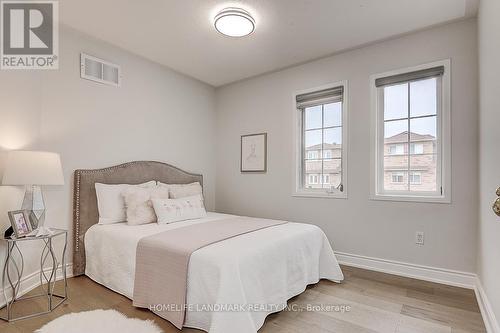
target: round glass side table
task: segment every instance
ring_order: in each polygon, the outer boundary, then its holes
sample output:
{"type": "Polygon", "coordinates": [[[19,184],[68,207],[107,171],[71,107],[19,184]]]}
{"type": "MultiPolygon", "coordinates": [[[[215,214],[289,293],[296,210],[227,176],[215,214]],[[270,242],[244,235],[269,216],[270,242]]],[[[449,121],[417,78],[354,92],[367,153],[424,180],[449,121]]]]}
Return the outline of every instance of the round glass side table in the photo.
{"type": "Polygon", "coordinates": [[[10,322],[33,317],[48,313],[52,311],[67,300],[66,252],[68,236],[67,230],[51,228],[52,234],[39,237],[7,238],[0,238],[3,241],[7,243],[7,249],[5,261],[2,272],[2,282],[3,294],[6,304],[0,310],[5,315],[0,315],[0,319],[10,322]],[[20,296],[24,267],[24,257],[18,244],[19,242],[43,241],[43,247],[40,257],[40,266],[39,281],[42,292],[36,295],[20,296]],[[46,310],[32,313],[22,316],[17,317],[13,315],[13,311],[14,305],[19,306],[18,302],[36,298],[44,298],[48,301],[46,310]],[[59,262],[52,244],[55,237],[64,237],[64,245],[59,262]],[[57,271],[59,267],[62,271],[63,287],[63,294],[58,294],[54,292],[57,279],[57,271]]]}

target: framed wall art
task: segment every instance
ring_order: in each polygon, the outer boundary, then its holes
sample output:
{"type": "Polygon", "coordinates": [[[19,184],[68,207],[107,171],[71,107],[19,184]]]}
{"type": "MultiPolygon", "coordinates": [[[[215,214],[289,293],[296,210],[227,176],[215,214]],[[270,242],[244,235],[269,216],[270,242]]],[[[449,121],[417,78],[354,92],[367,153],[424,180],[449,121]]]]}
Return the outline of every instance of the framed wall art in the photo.
{"type": "Polygon", "coordinates": [[[267,171],[267,133],[260,133],[256,134],[242,135],[241,138],[241,151],[240,160],[241,172],[244,173],[258,172],[263,173],[267,171]]]}

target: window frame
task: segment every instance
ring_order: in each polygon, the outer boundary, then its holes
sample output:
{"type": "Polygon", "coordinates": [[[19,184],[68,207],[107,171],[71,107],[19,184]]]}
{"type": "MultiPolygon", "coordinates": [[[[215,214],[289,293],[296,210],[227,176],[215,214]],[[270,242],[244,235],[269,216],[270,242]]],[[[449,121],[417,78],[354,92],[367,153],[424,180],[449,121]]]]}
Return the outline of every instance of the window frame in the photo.
{"type": "Polygon", "coordinates": [[[294,118],[293,123],[294,128],[293,132],[295,149],[293,154],[294,178],[293,183],[292,196],[299,197],[324,198],[343,199],[347,199],[348,195],[348,155],[349,139],[348,141],[349,125],[348,117],[349,109],[349,89],[347,80],[344,80],[328,84],[294,92],[292,101],[293,101],[294,118]],[[336,189],[310,189],[302,187],[302,172],[304,168],[303,157],[302,155],[304,150],[303,141],[303,111],[297,108],[296,96],[299,95],[337,87],[343,87],[342,114],[342,158],[341,156],[342,172],[341,183],[343,187],[343,191],[336,189]]]}
{"type": "MultiPolygon", "coordinates": [[[[370,155],[371,163],[370,199],[375,200],[403,201],[416,202],[445,203],[451,203],[451,82],[451,63],[450,59],[443,60],[411,67],[403,68],[387,72],[372,75],[370,78],[371,94],[371,131],[372,145],[370,155]],[[434,192],[386,191],[381,190],[380,181],[383,180],[383,161],[384,145],[383,141],[384,129],[384,113],[381,89],[377,88],[375,84],[375,79],[422,70],[431,68],[444,65],[444,73],[438,83],[438,92],[437,99],[440,106],[437,111],[437,135],[436,139],[437,153],[437,168],[438,190],[434,192]]],[[[412,148],[408,146],[409,151],[412,148]]]]}

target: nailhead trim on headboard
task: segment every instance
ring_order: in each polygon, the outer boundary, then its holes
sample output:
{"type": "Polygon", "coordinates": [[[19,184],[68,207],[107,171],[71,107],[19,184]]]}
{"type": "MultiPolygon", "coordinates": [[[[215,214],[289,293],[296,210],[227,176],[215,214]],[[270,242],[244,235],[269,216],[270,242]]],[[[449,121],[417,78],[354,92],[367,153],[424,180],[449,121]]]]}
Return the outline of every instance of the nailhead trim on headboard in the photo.
{"type": "Polygon", "coordinates": [[[81,171],[79,170],[75,172],[75,199],[74,208],[75,230],[75,251],[78,252],[79,250],[79,245],[80,223],[80,189],[81,171]]]}

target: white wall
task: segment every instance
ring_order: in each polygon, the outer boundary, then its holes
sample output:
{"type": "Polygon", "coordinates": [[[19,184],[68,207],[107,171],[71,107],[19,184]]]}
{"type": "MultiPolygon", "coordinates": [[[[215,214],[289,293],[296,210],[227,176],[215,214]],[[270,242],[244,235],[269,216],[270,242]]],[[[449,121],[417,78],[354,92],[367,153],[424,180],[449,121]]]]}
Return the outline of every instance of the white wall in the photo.
{"type": "MultiPolygon", "coordinates": [[[[14,149],[39,149],[61,153],[66,185],[46,189],[47,225],[70,229],[72,239],[72,178],[74,170],[80,168],[100,168],[134,160],[153,160],[164,161],[191,172],[204,174],[206,202],[209,209],[214,207],[215,165],[214,157],[215,127],[215,90],[210,86],[134,55],[65,27],[60,28],[60,69],[53,71],[0,71],[0,149],[4,151],[14,149]],[[122,87],[116,88],[80,79],[80,51],[120,64],[123,72],[122,87]]],[[[0,187],[0,231],[5,230],[9,224],[6,211],[18,209],[21,203],[23,190],[11,187],[0,187]]],[[[37,269],[37,258],[32,258],[26,273],[30,273],[37,269]]],[[[72,258],[70,245],[69,252],[70,263],[72,258]]]]}
{"type": "Polygon", "coordinates": [[[476,21],[472,19],[393,39],[284,70],[235,83],[216,90],[217,130],[216,207],[219,211],[318,224],[327,234],[337,251],[469,272],[475,272],[478,202],[478,167],[477,64],[476,21]],[[438,204],[371,201],[369,197],[370,181],[370,95],[369,76],[373,74],[448,58],[452,60],[452,204],[438,204]],[[293,92],[323,85],[348,79],[350,97],[348,200],[291,197],[293,177],[293,92]],[[264,174],[241,174],[239,170],[240,134],[268,132],[268,172],[264,174]],[[415,234],[416,230],[425,232],[425,246],[415,246],[415,234]]]}
{"type": "Polygon", "coordinates": [[[500,285],[499,281],[500,273],[500,218],[493,213],[491,207],[495,197],[495,190],[500,184],[500,101],[499,97],[500,87],[500,46],[499,42],[500,30],[500,2],[496,0],[481,0],[478,24],[479,31],[480,115],[480,213],[478,247],[478,274],[487,296],[496,315],[497,320],[500,320],[500,285]]]}
{"type": "MultiPolygon", "coordinates": [[[[0,71],[0,182],[2,177],[5,155],[8,150],[23,149],[39,149],[40,119],[39,105],[41,98],[40,88],[41,80],[40,73],[32,71],[0,71]]],[[[24,188],[0,186],[0,226],[1,238],[6,228],[10,225],[7,212],[11,210],[16,210],[20,208],[24,192],[24,188]]],[[[32,273],[39,259],[39,245],[34,247],[22,243],[20,246],[27,261],[27,273],[32,273]]],[[[5,243],[0,241],[0,264],[2,268],[5,255],[5,243]]],[[[3,294],[0,298],[1,305],[3,294]]]]}

